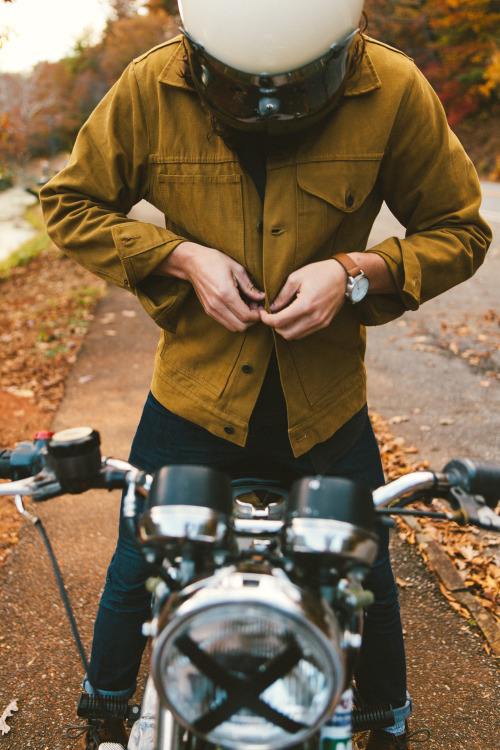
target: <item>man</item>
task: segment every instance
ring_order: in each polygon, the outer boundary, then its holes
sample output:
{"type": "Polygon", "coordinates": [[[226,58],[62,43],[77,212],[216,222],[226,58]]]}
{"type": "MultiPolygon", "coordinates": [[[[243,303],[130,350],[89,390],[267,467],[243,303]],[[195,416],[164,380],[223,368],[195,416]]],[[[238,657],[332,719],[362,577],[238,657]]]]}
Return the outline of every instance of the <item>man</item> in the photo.
{"type": "MultiPolygon", "coordinates": [[[[151,390],[132,448],[131,462],[150,471],[170,463],[203,463],[236,474],[250,463],[291,477],[319,473],[357,478],[372,487],[384,483],[380,458],[366,410],[365,326],[385,323],[469,277],[483,261],[491,236],[478,212],[481,199],[476,173],[448,126],[437,97],[408,57],[358,33],[363,0],[311,0],[306,9],[298,0],[183,0],[179,4],[186,33],[135,60],[83,126],[69,164],[40,192],[48,230],[59,247],[99,276],[133,292],[161,330],[151,390]],[[384,200],[408,232],[405,239],[390,238],[367,251],[370,230],[384,200]],[[126,218],[139,199],[146,199],[165,214],[166,229],[126,218]]],[[[87,690],[131,697],[144,645],[140,629],[149,611],[145,565],[122,531],[96,619],[87,690]]],[[[361,701],[368,705],[391,704],[396,710],[394,727],[371,732],[367,750],[409,748],[405,660],[397,593],[389,562],[387,531],[381,529],[381,550],[367,582],[377,598],[368,611],[356,682],[361,701]]]]}

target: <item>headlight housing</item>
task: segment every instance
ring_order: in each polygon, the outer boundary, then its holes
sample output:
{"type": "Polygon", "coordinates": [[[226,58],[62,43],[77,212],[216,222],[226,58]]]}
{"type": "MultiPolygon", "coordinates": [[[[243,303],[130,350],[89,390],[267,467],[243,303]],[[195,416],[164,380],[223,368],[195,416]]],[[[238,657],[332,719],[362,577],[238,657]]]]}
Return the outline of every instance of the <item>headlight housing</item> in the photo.
{"type": "Polygon", "coordinates": [[[282,748],[303,742],[319,728],[338,702],[344,683],[344,659],[340,643],[340,631],[337,621],[326,604],[302,591],[278,571],[266,574],[232,570],[219,573],[203,583],[191,587],[187,597],[177,604],[175,613],[165,612],[153,653],[153,675],[158,692],[178,720],[184,725],[213,744],[236,750],[282,748]]]}
{"type": "Polygon", "coordinates": [[[294,557],[310,557],[314,566],[318,566],[318,556],[328,560],[340,570],[345,571],[357,566],[370,566],[375,560],[378,548],[372,493],[365,485],[341,478],[333,477],[315,477],[301,479],[294,484],[289,497],[285,535],[285,550],[294,557]]]}

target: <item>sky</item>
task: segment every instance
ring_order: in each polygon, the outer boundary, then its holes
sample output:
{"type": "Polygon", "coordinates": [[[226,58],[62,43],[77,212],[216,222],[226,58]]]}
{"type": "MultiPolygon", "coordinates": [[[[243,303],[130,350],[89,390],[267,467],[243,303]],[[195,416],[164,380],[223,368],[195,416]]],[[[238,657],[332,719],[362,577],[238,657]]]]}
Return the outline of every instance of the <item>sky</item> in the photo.
{"type": "Polygon", "coordinates": [[[0,53],[0,72],[29,72],[35,64],[43,60],[56,61],[67,55],[74,47],[75,43],[87,28],[95,32],[97,40],[110,12],[109,0],[13,0],[10,4],[0,0],[0,34],[10,28],[9,39],[3,43],[0,53]]]}

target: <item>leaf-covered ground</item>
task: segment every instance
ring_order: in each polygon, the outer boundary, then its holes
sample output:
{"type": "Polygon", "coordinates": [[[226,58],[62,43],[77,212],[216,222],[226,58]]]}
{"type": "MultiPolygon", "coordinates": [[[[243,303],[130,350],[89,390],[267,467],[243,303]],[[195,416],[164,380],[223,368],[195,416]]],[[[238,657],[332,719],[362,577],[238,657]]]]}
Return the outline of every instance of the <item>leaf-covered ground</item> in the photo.
{"type": "MultiPolygon", "coordinates": [[[[105,291],[105,284],[52,247],[25,266],[12,269],[9,277],[0,280],[0,450],[14,447],[19,441],[32,439],[36,431],[50,429],[53,415],[64,393],[65,378],[76,358],[92,316],[96,303],[105,291]]],[[[21,519],[12,503],[3,500],[0,504],[0,566],[16,541],[21,519]]]]}
{"type": "MultiPolygon", "coordinates": [[[[76,358],[98,301],[105,291],[105,284],[52,247],[24,267],[14,268],[9,277],[0,281],[0,449],[13,447],[20,440],[31,439],[36,430],[49,428],[55,411],[64,394],[65,378],[76,358]]],[[[471,590],[500,622],[500,538],[439,522],[423,522],[428,536],[435,538],[450,556],[471,590]]],[[[379,443],[387,477],[391,479],[413,470],[427,468],[427,463],[415,461],[419,450],[392,434],[393,427],[379,415],[371,413],[372,419],[379,443]]],[[[16,541],[20,523],[13,504],[2,502],[0,506],[0,566],[16,541]]],[[[477,352],[465,347],[461,356],[486,358],[479,349],[483,337],[477,336],[477,352]]],[[[412,535],[404,525],[400,528],[412,543],[412,535]]],[[[493,321],[484,323],[489,327],[493,321]]]]}

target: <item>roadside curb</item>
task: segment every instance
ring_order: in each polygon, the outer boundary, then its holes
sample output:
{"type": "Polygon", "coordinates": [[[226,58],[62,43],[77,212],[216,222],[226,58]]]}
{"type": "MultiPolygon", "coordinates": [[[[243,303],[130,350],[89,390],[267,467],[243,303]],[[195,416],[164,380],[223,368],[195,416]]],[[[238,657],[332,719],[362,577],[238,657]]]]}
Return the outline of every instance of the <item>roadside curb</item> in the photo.
{"type": "Polygon", "coordinates": [[[427,536],[418,520],[407,516],[404,521],[415,534],[415,540],[421,554],[444,588],[461,606],[466,608],[478,626],[487,642],[492,656],[500,657],[500,626],[496,621],[469,591],[464,580],[447,555],[441,548],[436,541],[427,536]]]}

